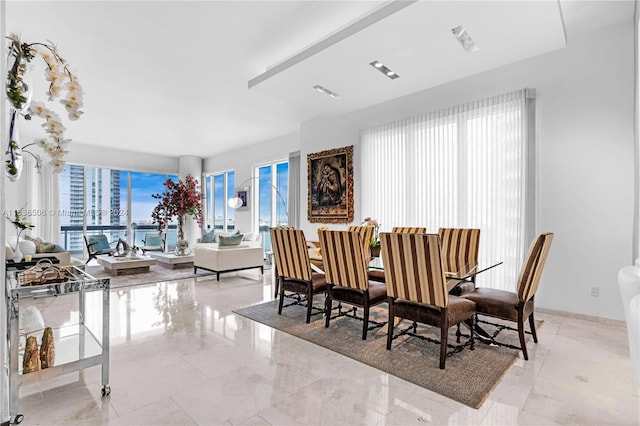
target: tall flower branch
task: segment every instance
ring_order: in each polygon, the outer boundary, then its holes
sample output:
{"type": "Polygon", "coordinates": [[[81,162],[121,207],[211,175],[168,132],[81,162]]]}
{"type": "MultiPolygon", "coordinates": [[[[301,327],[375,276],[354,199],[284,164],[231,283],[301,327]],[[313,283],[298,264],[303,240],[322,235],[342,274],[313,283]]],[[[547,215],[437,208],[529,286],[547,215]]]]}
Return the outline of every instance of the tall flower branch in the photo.
{"type": "Polygon", "coordinates": [[[176,216],[178,220],[178,239],[184,239],[184,234],[182,229],[184,217],[190,214],[202,227],[203,223],[203,218],[201,202],[202,195],[200,191],[200,185],[191,175],[187,175],[184,181],[180,179],[176,184],[172,179],[167,179],[164,184],[166,189],[164,193],[160,194],[152,194],[152,197],[160,200],[158,205],[154,209],[151,215],[153,222],[158,224],[160,230],[176,216]]]}
{"type": "Polygon", "coordinates": [[[47,92],[49,102],[53,101],[65,93],[64,98],[60,102],[66,110],[68,119],[72,121],[78,120],[83,113],[80,109],[83,105],[83,92],[77,77],[70,70],[68,62],[60,56],[57,46],[53,42],[41,43],[23,43],[16,34],[11,34],[6,38],[10,41],[9,50],[9,58],[13,58],[14,62],[8,71],[7,82],[7,97],[13,108],[28,120],[33,116],[41,117],[45,122],[42,126],[47,134],[47,138],[38,138],[34,143],[48,153],[50,157],[50,163],[56,172],[62,171],[65,165],[64,156],[69,152],[65,150],[70,140],[64,137],[65,128],[59,115],[50,109],[42,102],[32,102],[29,106],[30,88],[24,79],[28,64],[37,56],[41,57],[46,64],[45,77],[49,84],[47,92]],[[28,113],[23,112],[27,107],[28,113]]]}

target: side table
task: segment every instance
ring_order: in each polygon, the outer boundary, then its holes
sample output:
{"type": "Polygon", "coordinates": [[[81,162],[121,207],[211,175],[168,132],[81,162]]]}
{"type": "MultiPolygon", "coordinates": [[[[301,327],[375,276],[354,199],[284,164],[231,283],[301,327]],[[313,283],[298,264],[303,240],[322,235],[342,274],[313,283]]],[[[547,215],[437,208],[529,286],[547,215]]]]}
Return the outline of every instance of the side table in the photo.
{"type": "Polygon", "coordinates": [[[177,255],[172,252],[156,252],[148,251],[147,255],[153,258],[157,261],[159,265],[170,269],[185,268],[189,268],[193,267],[194,259],[194,255],[190,254],[181,256],[177,255]]]}

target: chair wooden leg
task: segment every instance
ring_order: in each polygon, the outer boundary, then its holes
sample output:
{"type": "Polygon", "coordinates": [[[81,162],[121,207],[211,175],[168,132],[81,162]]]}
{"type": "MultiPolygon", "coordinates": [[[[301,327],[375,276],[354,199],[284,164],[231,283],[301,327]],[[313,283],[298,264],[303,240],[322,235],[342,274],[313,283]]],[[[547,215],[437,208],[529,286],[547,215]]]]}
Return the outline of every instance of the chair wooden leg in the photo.
{"type": "Polygon", "coordinates": [[[312,286],[309,282],[309,288],[307,294],[307,312],[306,323],[310,323],[310,320],[312,311],[313,299],[313,291],[312,286]]]}
{"type": "Polygon", "coordinates": [[[525,338],[524,321],[524,317],[523,306],[518,307],[518,330],[520,343],[523,354],[524,359],[528,361],[528,356],[525,338]]]}
{"type": "Polygon", "coordinates": [[[387,344],[386,349],[389,350],[391,349],[391,345],[392,343],[395,318],[393,310],[393,298],[388,297],[388,308],[389,320],[387,326],[387,344]]]}
{"type": "Polygon", "coordinates": [[[282,285],[280,288],[280,296],[278,306],[278,313],[280,316],[282,311],[284,299],[284,288],[282,285]]]}
{"type": "Polygon", "coordinates": [[[364,312],[363,325],[362,340],[366,340],[367,336],[368,326],[369,320],[370,306],[369,308],[368,292],[365,292],[365,297],[363,310],[364,312]]]}
{"type": "Polygon", "coordinates": [[[279,277],[276,274],[275,279],[275,285],[274,298],[277,298],[279,293],[280,281],[279,277]]]}
{"type": "Polygon", "coordinates": [[[456,333],[456,343],[460,343],[461,332],[460,329],[460,323],[457,324],[456,333]]]}
{"type": "MultiPolygon", "coordinates": [[[[469,318],[470,322],[470,328],[469,326],[470,332],[470,349],[473,350],[475,349],[474,342],[475,342],[474,338],[475,324],[475,315],[473,315],[469,318]]],[[[458,322],[458,328],[460,324],[458,322]]]]}
{"type": "Polygon", "coordinates": [[[536,331],[534,316],[534,313],[532,312],[529,317],[529,323],[531,331],[532,336],[533,338],[533,340],[537,345],[538,341],[536,331]]]}
{"type": "Polygon", "coordinates": [[[448,329],[447,312],[447,308],[441,308],[441,319],[440,323],[441,331],[440,356],[440,363],[439,368],[444,370],[445,366],[446,356],[448,336],[448,329]]]}
{"type": "Polygon", "coordinates": [[[331,314],[332,301],[331,292],[331,286],[328,286],[327,291],[327,295],[325,301],[325,328],[328,328],[329,326],[331,314]]]}

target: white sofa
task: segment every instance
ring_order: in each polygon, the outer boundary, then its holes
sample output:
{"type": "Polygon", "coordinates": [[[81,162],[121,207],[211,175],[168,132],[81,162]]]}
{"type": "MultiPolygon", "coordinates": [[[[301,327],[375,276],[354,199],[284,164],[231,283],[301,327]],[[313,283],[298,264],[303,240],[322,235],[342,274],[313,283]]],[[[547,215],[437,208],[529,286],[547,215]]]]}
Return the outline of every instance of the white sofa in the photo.
{"type": "MultiPolygon", "coordinates": [[[[54,257],[58,258],[60,262],[59,265],[62,266],[66,266],[71,265],[71,257],[70,253],[65,251],[66,252],[41,253],[32,254],[32,259],[37,259],[45,257],[54,257]]],[[[7,242],[5,246],[6,256],[6,260],[12,260],[14,253],[12,246],[7,242]]]]}
{"type": "Polygon", "coordinates": [[[216,277],[219,282],[220,273],[259,268],[261,274],[263,273],[264,259],[264,252],[260,235],[252,235],[253,238],[247,241],[242,241],[240,245],[236,246],[221,246],[217,243],[203,243],[199,242],[193,247],[194,261],[194,274],[198,269],[202,269],[217,273],[216,277]]]}

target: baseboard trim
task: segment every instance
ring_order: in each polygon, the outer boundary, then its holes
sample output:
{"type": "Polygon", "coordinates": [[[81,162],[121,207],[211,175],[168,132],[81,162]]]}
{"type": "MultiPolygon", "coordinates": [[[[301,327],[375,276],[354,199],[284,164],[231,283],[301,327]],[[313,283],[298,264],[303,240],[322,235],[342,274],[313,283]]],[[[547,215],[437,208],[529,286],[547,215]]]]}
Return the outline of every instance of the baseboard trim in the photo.
{"type": "Polygon", "coordinates": [[[536,312],[567,317],[595,322],[603,324],[611,325],[615,326],[626,327],[626,322],[622,320],[618,320],[612,319],[589,315],[557,310],[545,308],[536,307],[536,312]]]}

